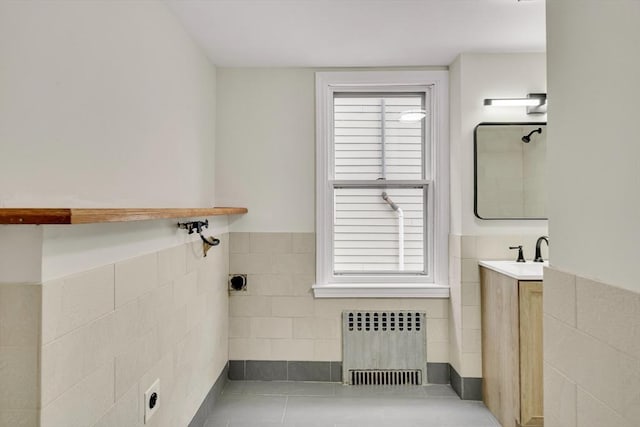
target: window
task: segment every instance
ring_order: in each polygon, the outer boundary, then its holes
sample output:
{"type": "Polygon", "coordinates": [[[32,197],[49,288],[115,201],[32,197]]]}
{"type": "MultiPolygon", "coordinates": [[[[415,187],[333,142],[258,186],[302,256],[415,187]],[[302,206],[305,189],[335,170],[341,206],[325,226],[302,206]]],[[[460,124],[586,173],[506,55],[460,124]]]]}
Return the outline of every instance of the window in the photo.
{"type": "Polygon", "coordinates": [[[393,296],[448,297],[447,277],[448,201],[448,153],[446,135],[446,72],[433,72],[375,72],[317,73],[317,282],[313,289],[317,297],[362,296],[393,296]]]}

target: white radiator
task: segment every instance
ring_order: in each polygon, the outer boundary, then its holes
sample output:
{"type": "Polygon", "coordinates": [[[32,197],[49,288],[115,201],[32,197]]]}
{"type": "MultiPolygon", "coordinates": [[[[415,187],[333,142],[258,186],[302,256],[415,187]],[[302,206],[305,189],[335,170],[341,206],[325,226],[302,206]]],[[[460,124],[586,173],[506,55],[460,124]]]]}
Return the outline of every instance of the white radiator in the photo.
{"type": "Polygon", "coordinates": [[[352,310],[343,312],[343,383],[354,385],[394,385],[413,384],[422,385],[426,377],[426,316],[425,312],[407,311],[360,311],[352,310]]]}

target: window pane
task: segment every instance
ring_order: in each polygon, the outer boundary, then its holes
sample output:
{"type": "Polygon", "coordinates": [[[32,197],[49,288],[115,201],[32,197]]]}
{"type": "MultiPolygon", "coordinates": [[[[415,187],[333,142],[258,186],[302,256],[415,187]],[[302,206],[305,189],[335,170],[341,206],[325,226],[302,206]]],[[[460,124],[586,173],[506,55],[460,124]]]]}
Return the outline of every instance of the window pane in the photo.
{"type": "Polygon", "coordinates": [[[335,173],[334,180],[376,180],[382,178],[390,180],[423,180],[424,126],[424,120],[410,121],[400,121],[401,113],[411,110],[424,110],[424,97],[420,94],[379,96],[373,96],[349,94],[336,94],[334,98],[334,159],[335,173]]]}
{"type": "Polygon", "coordinates": [[[414,188],[349,188],[334,188],[334,225],[333,234],[334,274],[359,274],[375,272],[425,274],[425,197],[426,187],[414,188]],[[382,197],[383,193],[387,194],[388,200],[396,204],[399,209],[395,210],[382,197]],[[399,231],[402,222],[403,237],[399,231]]]}

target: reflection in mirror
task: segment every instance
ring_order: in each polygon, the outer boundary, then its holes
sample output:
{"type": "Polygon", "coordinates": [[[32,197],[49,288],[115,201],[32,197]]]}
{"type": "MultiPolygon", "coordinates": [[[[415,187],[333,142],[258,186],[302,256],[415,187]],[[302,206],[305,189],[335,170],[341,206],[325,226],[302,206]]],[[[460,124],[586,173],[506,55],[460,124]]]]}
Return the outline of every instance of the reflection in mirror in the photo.
{"type": "Polygon", "coordinates": [[[474,208],[476,216],[481,219],[546,219],[545,161],[546,157],[546,123],[533,123],[481,123],[475,128],[474,138],[475,189],[474,200],[474,208]]]}

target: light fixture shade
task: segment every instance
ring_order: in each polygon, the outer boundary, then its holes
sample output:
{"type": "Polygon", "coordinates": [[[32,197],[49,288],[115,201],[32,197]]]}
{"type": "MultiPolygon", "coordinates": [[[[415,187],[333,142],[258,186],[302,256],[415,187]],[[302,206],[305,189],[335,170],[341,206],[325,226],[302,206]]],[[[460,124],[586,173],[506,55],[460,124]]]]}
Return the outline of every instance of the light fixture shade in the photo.
{"type": "Polygon", "coordinates": [[[403,122],[416,122],[421,120],[426,117],[426,110],[420,109],[410,109],[401,112],[399,120],[403,122]]]}
{"type": "Polygon", "coordinates": [[[547,102],[545,93],[531,93],[525,98],[490,98],[484,99],[484,106],[513,107],[523,106],[527,107],[527,114],[545,114],[547,111],[546,106],[547,102]]]}

